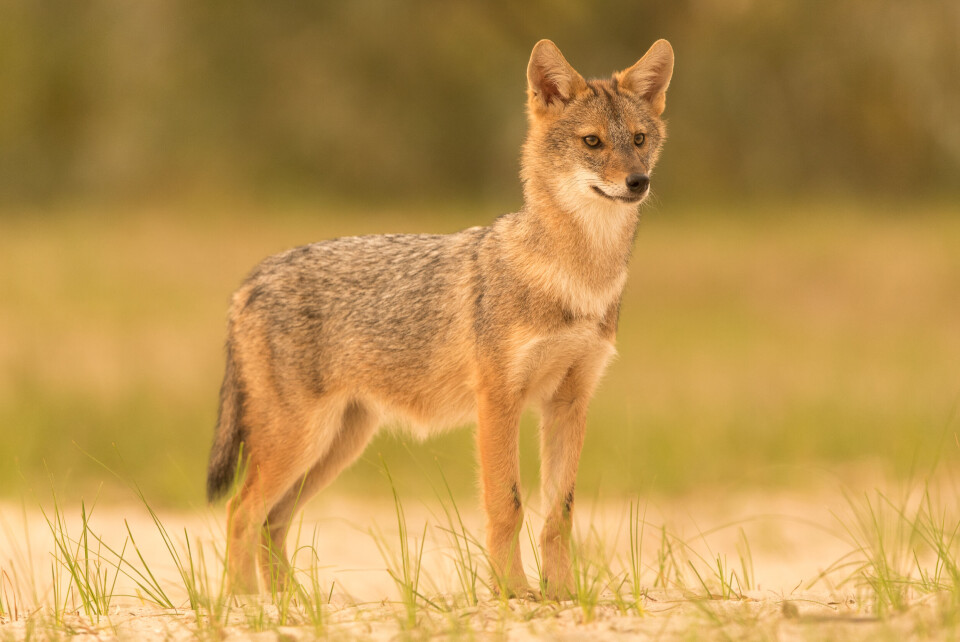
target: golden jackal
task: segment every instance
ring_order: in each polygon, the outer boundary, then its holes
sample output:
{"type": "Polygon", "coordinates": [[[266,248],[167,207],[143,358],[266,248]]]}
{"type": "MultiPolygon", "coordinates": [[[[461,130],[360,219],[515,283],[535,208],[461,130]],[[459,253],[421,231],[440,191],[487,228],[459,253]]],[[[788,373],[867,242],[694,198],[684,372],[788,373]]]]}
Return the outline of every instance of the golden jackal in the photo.
{"type": "Polygon", "coordinates": [[[518,423],[524,407],[533,403],[541,412],[542,509],[546,519],[540,539],[542,568],[548,596],[566,597],[571,585],[569,550],[575,480],[589,401],[614,348],[619,309],[641,202],[649,192],[650,176],[666,133],[661,117],[675,59],[669,42],[659,39],[637,63],[606,80],[584,80],[550,40],[535,45],[527,68],[529,131],[522,151],[523,208],[490,224],[447,235],[389,235],[341,238],[292,249],[262,261],[233,295],[229,317],[225,372],[207,482],[208,497],[213,501],[230,486],[242,454],[247,474],[228,507],[228,577],[234,592],[257,592],[257,565],[268,587],[289,573],[285,541],[292,519],[302,502],[323,488],[358,457],[385,418],[400,418],[421,435],[476,420],[488,554],[499,588],[513,594],[529,594],[517,544],[522,514],[518,459],[518,423]]]}

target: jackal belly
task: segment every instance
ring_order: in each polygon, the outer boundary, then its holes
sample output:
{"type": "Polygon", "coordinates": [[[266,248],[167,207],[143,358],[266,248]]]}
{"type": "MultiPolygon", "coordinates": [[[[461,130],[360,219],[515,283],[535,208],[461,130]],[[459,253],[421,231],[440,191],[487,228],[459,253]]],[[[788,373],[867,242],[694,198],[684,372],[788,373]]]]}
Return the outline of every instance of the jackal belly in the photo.
{"type": "Polygon", "coordinates": [[[402,373],[403,368],[394,369],[400,376],[392,376],[389,365],[381,370],[382,375],[376,380],[358,381],[359,393],[379,408],[383,420],[397,424],[422,439],[475,421],[476,412],[475,377],[470,363],[465,358],[450,359],[451,353],[447,353],[444,358],[425,363],[418,373],[402,373]]]}

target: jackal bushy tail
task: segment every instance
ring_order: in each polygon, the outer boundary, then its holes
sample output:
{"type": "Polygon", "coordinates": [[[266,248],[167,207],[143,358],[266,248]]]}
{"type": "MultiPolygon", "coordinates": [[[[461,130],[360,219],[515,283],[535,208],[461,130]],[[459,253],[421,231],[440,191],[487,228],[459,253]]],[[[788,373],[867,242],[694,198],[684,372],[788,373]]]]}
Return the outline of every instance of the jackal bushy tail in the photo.
{"type": "Polygon", "coordinates": [[[234,479],[240,464],[240,456],[243,438],[242,419],[244,397],[243,388],[228,338],[226,353],[226,367],[221,389],[217,422],[215,428],[214,443],[211,450],[207,478],[207,499],[212,502],[225,494],[234,479]]]}

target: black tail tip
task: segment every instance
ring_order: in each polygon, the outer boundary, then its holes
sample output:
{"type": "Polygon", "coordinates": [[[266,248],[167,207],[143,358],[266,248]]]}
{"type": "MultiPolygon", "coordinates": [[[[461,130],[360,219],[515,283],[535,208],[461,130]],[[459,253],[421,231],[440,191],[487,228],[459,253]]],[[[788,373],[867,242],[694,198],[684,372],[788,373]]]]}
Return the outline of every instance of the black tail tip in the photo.
{"type": "Polygon", "coordinates": [[[208,475],[206,487],[206,495],[208,503],[213,503],[222,498],[226,493],[233,480],[233,475],[228,472],[211,470],[208,475]]]}

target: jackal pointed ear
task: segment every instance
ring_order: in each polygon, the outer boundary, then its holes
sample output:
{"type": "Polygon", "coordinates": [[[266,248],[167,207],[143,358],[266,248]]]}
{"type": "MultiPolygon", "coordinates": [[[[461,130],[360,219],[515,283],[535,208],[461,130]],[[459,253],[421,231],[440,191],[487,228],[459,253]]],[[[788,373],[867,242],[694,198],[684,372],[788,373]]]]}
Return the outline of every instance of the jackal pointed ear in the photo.
{"type": "Polygon", "coordinates": [[[543,39],[534,46],[527,69],[528,89],[528,104],[534,113],[542,112],[557,106],[561,107],[567,103],[579,92],[587,89],[586,82],[578,72],[572,68],[552,41],[543,39]]]}
{"type": "Polygon", "coordinates": [[[633,93],[648,101],[652,106],[655,113],[659,116],[665,110],[665,95],[671,79],[674,65],[674,52],[668,41],[662,39],[655,42],[641,59],[631,67],[614,75],[619,87],[628,92],[633,93]]]}

